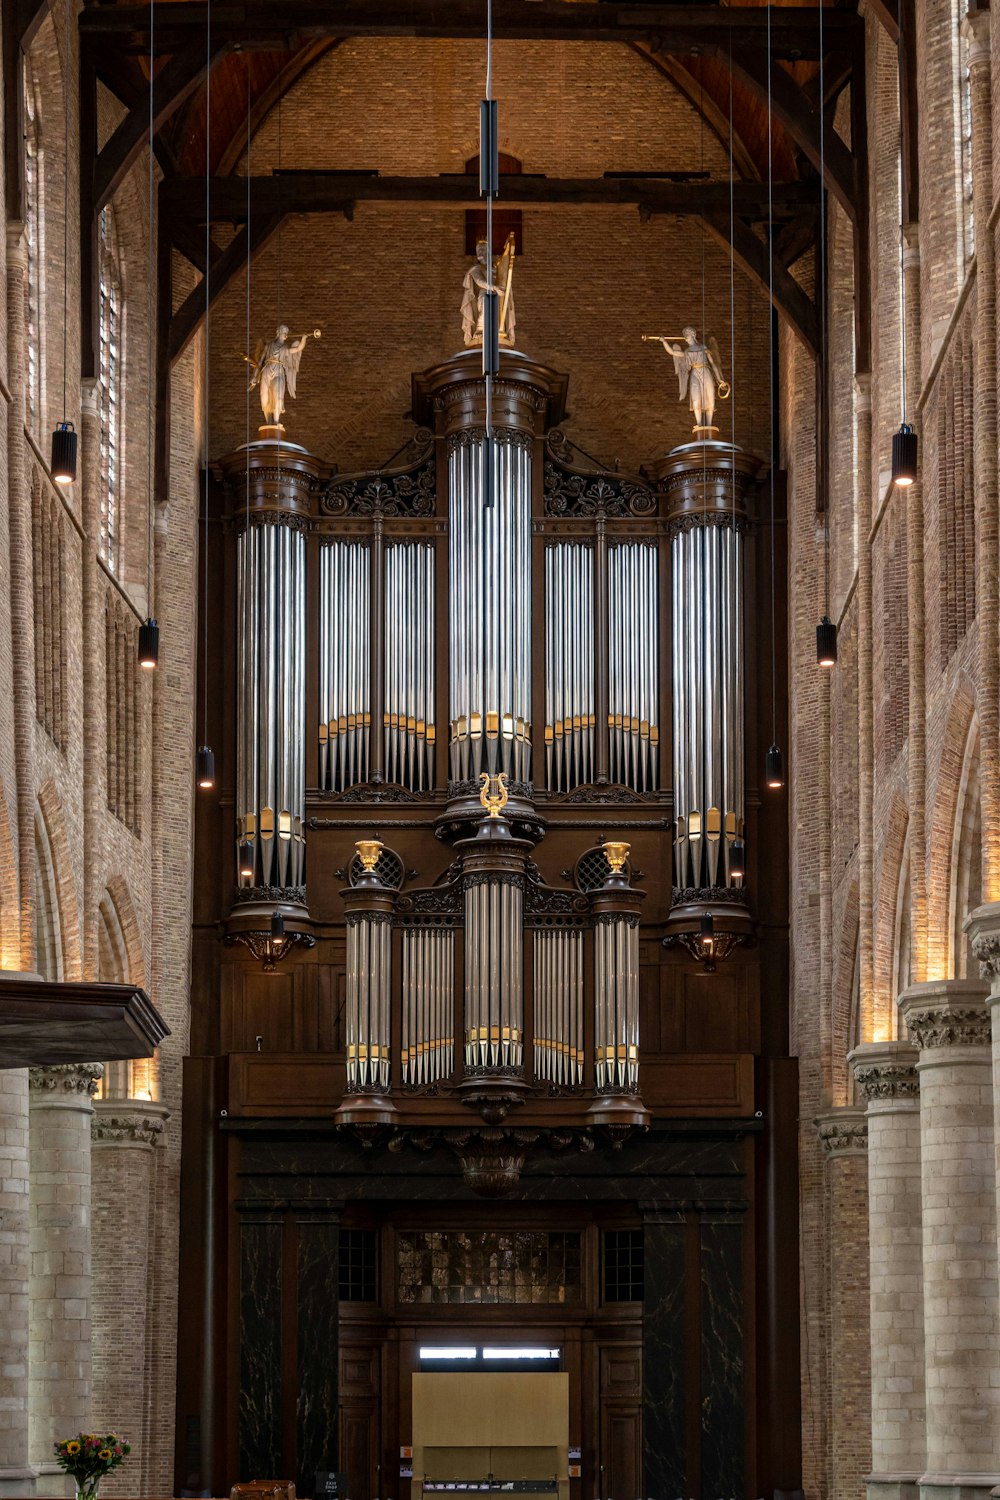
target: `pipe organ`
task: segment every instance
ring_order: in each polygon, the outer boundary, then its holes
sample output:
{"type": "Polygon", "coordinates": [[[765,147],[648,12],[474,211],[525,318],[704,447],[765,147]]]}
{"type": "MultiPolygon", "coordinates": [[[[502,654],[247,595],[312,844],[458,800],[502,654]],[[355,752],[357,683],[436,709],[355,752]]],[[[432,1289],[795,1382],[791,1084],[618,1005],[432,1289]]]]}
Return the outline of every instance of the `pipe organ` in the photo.
{"type": "Polygon", "coordinates": [[[724,443],[692,443],[657,461],[642,479],[585,464],[557,428],[565,403],[565,380],[521,354],[505,349],[488,419],[477,353],[462,354],[414,378],[413,411],[420,427],[401,463],[371,474],[336,475],[290,443],[260,442],[222,460],[236,536],[238,713],[235,775],[237,840],[255,856],[246,899],[303,908],[307,753],[316,827],[336,830],[350,883],[344,892],[343,1042],[347,1090],[338,1117],[342,1123],[385,1123],[401,1098],[445,1089],[499,1115],[527,1090],[591,1097],[590,1118],[598,1123],[640,1124],[640,892],[631,885],[626,844],[600,841],[590,850],[587,883],[549,886],[533,862],[533,850],[559,804],[594,804],[615,835],[614,805],[642,804],[665,827],[671,795],[661,790],[660,725],[670,703],[675,903],[668,921],[692,925],[690,905],[740,893],[745,865],[733,857],[744,838],[744,532],[756,462],[724,443]],[[377,832],[385,803],[399,803],[399,828],[429,827],[451,847],[451,864],[435,884],[422,886],[406,852],[377,856],[378,839],[358,843],[361,866],[343,852],[354,806],[377,832]],[[306,569],[315,598],[307,616],[306,569]]]}
{"type": "Polygon", "coordinates": [[[253,885],[295,892],[304,881],[305,756],[305,596],[306,540],[303,524],[295,515],[257,511],[248,518],[239,533],[237,547],[238,593],[237,668],[240,690],[237,706],[237,842],[253,862],[253,885]]]}

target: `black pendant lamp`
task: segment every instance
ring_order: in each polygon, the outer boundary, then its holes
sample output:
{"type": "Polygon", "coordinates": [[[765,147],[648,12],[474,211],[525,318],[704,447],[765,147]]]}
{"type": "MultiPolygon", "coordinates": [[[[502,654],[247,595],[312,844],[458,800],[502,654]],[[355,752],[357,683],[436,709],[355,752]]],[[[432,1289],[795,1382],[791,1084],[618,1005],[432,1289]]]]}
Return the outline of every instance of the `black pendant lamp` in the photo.
{"type": "Polygon", "coordinates": [[[210,746],[200,746],[197,751],[196,776],[197,784],[200,789],[212,789],[215,785],[215,767],[214,754],[210,746]]]}
{"type": "Polygon", "coordinates": [[[254,846],[252,840],[244,840],[239,843],[238,856],[238,868],[240,880],[248,884],[252,883],[255,872],[254,846]]]}
{"type": "Polygon", "coordinates": [[[710,911],[701,917],[699,937],[701,949],[706,955],[711,955],[714,947],[715,932],[714,923],[714,917],[710,911]]]}
{"type": "Polygon", "coordinates": [[[158,665],[159,643],[159,628],[155,619],[149,616],[139,629],[138,638],[138,659],[140,667],[146,670],[155,669],[158,665]]]}
{"type": "Polygon", "coordinates": [[[908,486],[913,484],[917,477],[917,436],[911,425],[904,420],[892,440],[892,481],[895,485],[908,486]]]}
{"type": "Polygon", "coordinates": [[[271,922],[271,934],[272,938],[282,938],[285,934],[285,926],[283,916],[280,911],[276,910],[272,913],[271,922]]]}
{"type": "Polygon", "coordinates": [[[784,785],[783,755],[781,749],[777,744],[772,744],[766,753],[765,764],[765,775],[767,787],[771,789],[781,789],[784,785]]]}
{"type": "Polygon", "coordinates": [[[837,663],[837,625],[831,621],[828,615],[824,615],[816,628],[816,640],[817,664],[822,667],[831,668],[837,663]]]}
{"type": "Polygon", "coordinates": [[[69,485],[75,481],[77,472],[77,434],[71,421],[66,420],[57,424],[52,434],[50,469],[53,480],[60,485],[69,485]]]}
{"type": "Polygon", "coordinates": [[[731,878],[742,880],[745,876],[745,845],[741,839],[734,839],[729,851],[729,873],[731,878]]]}

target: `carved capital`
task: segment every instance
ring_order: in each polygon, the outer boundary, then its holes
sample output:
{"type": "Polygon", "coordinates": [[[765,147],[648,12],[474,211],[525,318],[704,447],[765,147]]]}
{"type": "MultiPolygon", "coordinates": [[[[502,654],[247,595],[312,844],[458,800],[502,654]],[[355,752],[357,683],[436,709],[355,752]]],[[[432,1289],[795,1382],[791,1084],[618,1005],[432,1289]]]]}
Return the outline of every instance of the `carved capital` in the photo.
{"type": "Polygon", "coordinates": [[[80,1099],[88,1100],[96,1096],[98,1083],[104,1072],[104,1063],[71,1063],[29,1068],[30,1101],[35,1104],[71,1102],[80,1099]]]}
{"type": "Polygon", "coordinates": [[[25,276],[28,268],[28,253],[25,226],[21,220],[12,220],[7,221],[6,232],[6,263],[8,276],[25,276]]]}
{"type": "Polygon", "coordinates": [[[867,1154],[868,1125],[865,1111],[855,1108],[842,1108],[817,1117],[814,1121],[821,1145],[827,1157],[856,1156],[867,1154]]]}
{"type": "Polygon", "coordinates": [[[858,413],[871,414],[872,407],[871,384],[871,372],[860,372],[855,376],[856,408],[858,413]]]}
{"type": "Polygon", "coordinates": [[[916,984],[899,996],[899,1007],[912,1041],[923,1050],[937,1049],[956,1046],[986,1046],[990,1040],[991,1025],[984,986],[970,980],[951,980],[916,984]]]}
{"type": "Polygon", "coordinates": [[[964,930],[970,935],[972,950],[979,963],[981,977],[990,984],[995,996],[1000,987],[1000,903],[986,903],[969,913],[963,925],[964,930]]]}
{"type": "Polygon", "coordinates": [[[149,1148],[156,1146],[163,1134],[169,1113],[164,1106],[147,1101],[108,1100],[98,1102],[91,1124],[91,1139],[94,1146],[123,1146],[149,1148]]]}
{"type": "Polygon", "coordinates": [[[988,9],[971,8],[961,21],[961,34],[968,44],[968,61],[970,70],[984,64],[990,65],[990,13],[988,9]]]}
{"type": "Polygon", "coordinates": [[[915,1104],[919,1098],[919,1080],[916,1067],[918,1052],[913,1042],[905,1041],[862,1045],[847,1057],[858,1089],[865,1099],[877,1106],[898,1102],[915,1104]]]}

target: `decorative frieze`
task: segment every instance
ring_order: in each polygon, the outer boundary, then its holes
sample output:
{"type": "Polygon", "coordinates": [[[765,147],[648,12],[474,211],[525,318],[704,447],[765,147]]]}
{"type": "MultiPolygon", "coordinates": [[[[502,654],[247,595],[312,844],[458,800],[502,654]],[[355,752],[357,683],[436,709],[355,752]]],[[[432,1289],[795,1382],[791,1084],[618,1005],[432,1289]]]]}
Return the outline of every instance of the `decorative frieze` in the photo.
{"type": "Polygon", "coordinates": [[[29,1088],[32,1102],[42,1102],[37,1096],[49,1095],[58,1096],[82,1096],[89,1099],[96,1095],[99,1081],[104,1071],[104,1063],[70,1063],[31,1068],[29,1072],[29,1088]]]}
{"type": "Polygon", "coordinates": [[[165,1128],[166,1112],[153,1114],[147,1109],[124,1110],[116,1100],[116,1106],[113,1113],[97,1110],[91,1123],[91,1137],[93,1146],[131,1146],[154,1147],[159,1143],[165,1128]]]}

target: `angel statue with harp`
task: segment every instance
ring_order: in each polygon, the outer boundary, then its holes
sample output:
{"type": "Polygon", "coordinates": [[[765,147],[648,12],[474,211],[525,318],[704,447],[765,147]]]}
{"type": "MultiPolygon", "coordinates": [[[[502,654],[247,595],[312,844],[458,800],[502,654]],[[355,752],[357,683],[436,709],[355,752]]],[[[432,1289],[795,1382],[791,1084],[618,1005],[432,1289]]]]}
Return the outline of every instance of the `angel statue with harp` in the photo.
{"type": "Polygon", "coordinates": [[[706,335],[703,341],[699,341],[696,329],[689,325],[684,328],[682,334],[683,343],[671,341],[671,336],[641,335],[645,342],[660,342],[673,359],[679,383],[679,398],[682,402],[687,395],[695,423],[693,431],[694,437],[718,431],[713,422],[717,397],[724,400],[730,395],[731,387],[722,374],[720,352],[716,339],[711,335],[706,335]]]}
{"type": "Polygon", "coordinates": [[[476,251],[477,258],[464,277],[461,310],[465,346],[481,345],[483,341],[484,298],[487,291],[495,290],[500,298],[499,321],[500,345],[511,346],[515,343],[515,313],[512,284],[515,253],[515,237],[511,232],[507,238],[501,255],[491,268],[489,246],[486,240],[478,241],[476,251]]]}
{"type": "Polygon", "coordinates": [[[266,424],[283,430],[281,420],[284,413],[286,398],[295,399],[297,376],[303,351],[310,337],[320,338],[322,332],[317,328],[310,333],[292,336],[287,326],[283,324],[277,328],[275,338],[269,341],[259,340],[253,356],[243,355],[252,372],[249,390],[259,389],[261,406],[266,424]]]}

